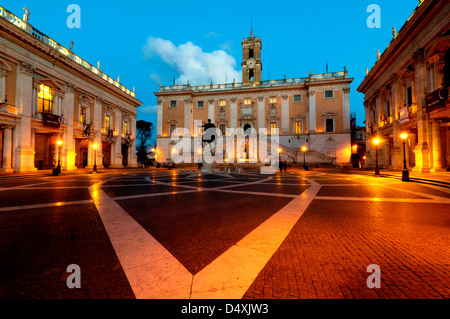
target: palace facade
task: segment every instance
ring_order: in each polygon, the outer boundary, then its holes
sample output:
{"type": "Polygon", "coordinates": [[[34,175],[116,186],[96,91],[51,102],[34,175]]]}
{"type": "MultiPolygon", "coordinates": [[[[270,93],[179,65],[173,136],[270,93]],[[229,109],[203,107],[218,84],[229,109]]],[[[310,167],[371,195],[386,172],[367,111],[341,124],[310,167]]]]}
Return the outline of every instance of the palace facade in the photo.
{"type": "Polygon", "coordinates": [[[421,2],[399,32],[393,29],[393,38],[383,54],[379,55],[376,62],[357,90],[365,94],[365,103],[367,142],[366,166],[375,166],[375,147],[372,142],[376,136],[381,142],[378,147],[378,161],[380,167],[401,169],[403,165],[403,141],[400,134],[408,134],[405,143],[406,164],[409,169],[420,172],[429,172],[448,171],[450,167],[450,102],[448,98],[448,91],[450,83],[450,3],[445,0],[426,0],[421,2]]]}
{"type": "MultiPolygon", "coordinates": [[[[306,160],[310,164],[350,165],[351,159],[350,111],[349,86],[353,79],[348,77],[347,69],[340,72],[317,74],[312,74],[304,78],[299,78],[263,81],[261,76],[262,68],[262,45],[260,37],[254,37],[251,31],[250,37],[242,39],[242,83],[210,84],[192,86],[188,83],[184,85],[160,86],[156,94],[158,107],[157,128],[157,161],[161,163],[170,162],[172,157],[171,152],[176,143],[170,138],[177,127],[189,130],[192,139],[202,134],[202,127],[209,119],[219,130],[219,134],[226,137],[228,129],[242,128],[245,132],[250,128],[255,129],[258,139],[270,139],[277,129],[279,133],[279,149],[281,160],[299,163],[303,163],[302,147],[307,146],[306,160]]],[[[247,142],[245,147],[236,151],[233,157],[242,162],[260,159],[248,158],[252,153],[247,142]]],[[[192,154],[197,153],[192,142],[192,154]]],[[[224,153],[225,160],[231,156],[224,153]]]]}
{"type": "Polygon", "coordinates": [[[33,27],[26,19],[21,19],[0,6],[0,132],[1,172],[30,172],[54,167],[59,161],[63,170],[73,170],[84,167],[92,167],[95,163],[100,167],[137,167],[135,138],[137,109],[142,103],[136,99],[135,93],[105,74],[98,68],[91,65],[67,49],[33,27]]]}

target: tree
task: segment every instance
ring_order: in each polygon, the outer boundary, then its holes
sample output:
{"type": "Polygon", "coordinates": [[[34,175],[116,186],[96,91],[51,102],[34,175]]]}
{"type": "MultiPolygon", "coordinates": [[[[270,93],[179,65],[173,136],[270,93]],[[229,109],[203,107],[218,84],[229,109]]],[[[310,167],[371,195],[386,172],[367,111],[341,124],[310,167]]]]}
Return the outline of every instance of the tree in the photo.
{"type": "Polygon", "coordinates": [[[138,162],[145,164],[147,162],[148,148],[152,138],[153,132],[153,127],[154,129],[153,123],[142,120],[138,120],[136,123],[136,128],[137,132],[136,136],[137,142],[137,150],[136,150],[138,162]]]}

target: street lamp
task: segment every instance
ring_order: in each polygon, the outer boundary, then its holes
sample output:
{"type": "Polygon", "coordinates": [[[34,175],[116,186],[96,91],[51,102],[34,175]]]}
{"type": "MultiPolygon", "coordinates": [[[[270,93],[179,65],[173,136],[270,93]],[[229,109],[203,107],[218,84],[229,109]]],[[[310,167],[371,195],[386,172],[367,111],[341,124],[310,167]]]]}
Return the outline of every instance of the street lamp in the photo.
{"type": "Polygon", "coordinates": [[[304,146],[300,149],[302,150],[304,157],[303,155],[304,159],[303,168],[306,172],[308,169],[308,167],[306,165],[306,154],[307,148],[308,147],[304,146]]]}
{"type": "Polygon", "coordinates": [[[62,140],[58,140],[56,143],[58,147],[58,162],[57,167],[53,169],[53,176],[57,176],[61,175],[61,150],[62,140]]]}
{"type": "Polygon", "coordinates": [[[97,173],[97,166],[96,153],[98,146],[98,144],[96,143],[93,144],[94,152],[94,158],[93,173],[97,173]]]}
{"type": "Polygon", "coordinates": [[[409,178],[409,172],[407,168],[406,159],[406,140],[408,136],[408,134],[406,133],[402,133],[401,136],[402,141],[403,145],[403,164],[402,177],[402,181],[410,181],[409,178]]]}
{"type": "Polygon", "coordinates": [[[380,140],[379,138],[375,138],[373,139],[373,143],[375,146],[375,155],[376,161],[375,172],[375,176],[379,176],[380,174],[380,169],[378,163],[378,146],[380,142],[380,140]]]}

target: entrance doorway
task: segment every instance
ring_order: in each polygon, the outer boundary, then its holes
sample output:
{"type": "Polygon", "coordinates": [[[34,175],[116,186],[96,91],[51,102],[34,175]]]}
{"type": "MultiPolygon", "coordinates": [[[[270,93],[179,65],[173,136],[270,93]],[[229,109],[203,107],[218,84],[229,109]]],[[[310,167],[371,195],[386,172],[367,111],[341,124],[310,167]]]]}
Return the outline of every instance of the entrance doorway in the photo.
{"type": "Polygon", "coordinates": [[[89,143],[87,139],[75,139],[75,147],[76,151],[75,164],[77,168],[84,168],[88,166],[88,149],[89,143]]]}
{"type": "Polygon", "coordinates": [[[128,145],[126,144],[122,144],[122,152],[121,150],[122,156],[122,164],[125,168],[128,164],[128,145]]]}
{"type": "Polygon", "coordinates": [[[49,169],[53,168],[56,164],[57,159],[55,152],[56,149],[53,134],[47,134],[35,133],[35,166],[38,170],[45,169],[49,169]]]}
{"type": "Polygon", "coordinates": [[[109,143],[103,143],[103,166],[104,168],[108,168],[111,164],[111,144],[109,143]]]}

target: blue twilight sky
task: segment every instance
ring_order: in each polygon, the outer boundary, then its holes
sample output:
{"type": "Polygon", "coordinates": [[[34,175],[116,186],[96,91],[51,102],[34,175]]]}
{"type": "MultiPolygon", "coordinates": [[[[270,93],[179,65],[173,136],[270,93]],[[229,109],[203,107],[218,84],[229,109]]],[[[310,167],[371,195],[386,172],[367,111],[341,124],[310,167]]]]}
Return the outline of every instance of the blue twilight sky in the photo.
{"type": "Polygon", "coordinates": [[[328,62],[330,72],[342,71],[345,65],[354,81],[351,85],[350,105],[352,112],[356,112],[358,125],[362,125],[364,118],[363,95],[355,91],[364,78],[366,66],[370,69],[376,61],[377,48],[382,54],[392,38],[392,25],[399,31],[418,4],[419,0],[349,0],[337,1],[333,0],[311,1],[296,0],[270,1],[207,1],[131,0],[127,1],[109,0],[7,0],[0,0],[0,5],[22,19],[24,6],[30,8],[30,24],[56,41],[68,48],[72,39],[75,43],[73,49],[74,53],[95,66],[100,59],[102,71],[115,79],[120,75],[120,82],[129,89],[136,88],[137,98],[144,103],[138,110],[138,118],[156,123],[156,98],[153,93],[158,91],[158,84],[172,85],[174,78],[177,84],[185,84],[187,79],[194,85],[229,82],[241,80],[241,39],[249,36],[252,19],[254,35],[262,39],[263,80],[302,77],[306,77],[311,73],[324,73],[328,62]],[[370,4],[377,4],[381,9],[381,28],[370,29],[366,22],[371,13],[366,10],[370,4]],[[77,4],[81,10],[81,28],[68,28],[67,20],[71,13],[66,10],[70,4],[77,4]]]}

